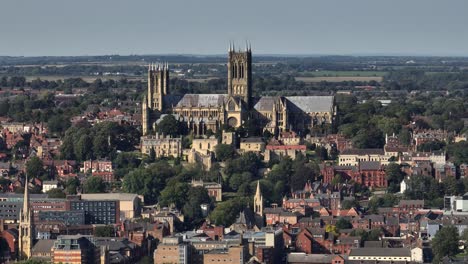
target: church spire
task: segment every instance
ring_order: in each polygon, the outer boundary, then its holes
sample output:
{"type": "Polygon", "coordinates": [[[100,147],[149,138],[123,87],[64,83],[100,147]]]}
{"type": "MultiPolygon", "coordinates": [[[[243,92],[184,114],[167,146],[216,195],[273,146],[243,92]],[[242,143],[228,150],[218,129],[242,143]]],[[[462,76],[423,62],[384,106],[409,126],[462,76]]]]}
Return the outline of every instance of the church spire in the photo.
{"type": "Polygon", "coordinates": [[[32,213],[29,206],[29,198],[28,181],[28,177],[26,176],[25,184],[24,188],[23,207],[20,211],[19,228],[19,253],[20,259],[30,259],[32,252],[32,240],[33,236],[32,227],[32,213]]]}
{"type": "Polygon", "coordinates": [[[260,183],[261,182],[257,181],[257,186],[256,193],[254,197],[254,213],[255,213],[261,216],[262,214],[263,216],[263,197],[261,193],[260,183]]]}
{"type": "Polygon", "coordinates": [[[29,212],[29,200],[28,183],[28,178],[26,175],[25,182],[24,192],[23,203],[23,212],[26,214],[30,213],[29,212]]]}

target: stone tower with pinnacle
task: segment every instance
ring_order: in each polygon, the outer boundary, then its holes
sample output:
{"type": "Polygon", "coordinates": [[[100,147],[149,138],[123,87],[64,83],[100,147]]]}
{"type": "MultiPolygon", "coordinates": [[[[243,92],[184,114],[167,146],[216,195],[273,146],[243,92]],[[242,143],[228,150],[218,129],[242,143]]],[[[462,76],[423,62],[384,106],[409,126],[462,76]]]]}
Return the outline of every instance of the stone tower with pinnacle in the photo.
{"type": "Polygon", "coordinates": [[[29,202],[28,179],[26,176],[23,203],[23,207],[20,211],[19,228],[19,255],[20,259],[29,259],[31,256],[33,238],[32,221],[32,212],[30,209],[29,202]]]}
{"type": "Polygon", "coordinates": [[[254,197],[254,213],[259,215],[262,216],[263,214],[263,197],[261,193],[260,184],[258,180],[257,182],[257,186],[256,193],[254,197]]]}

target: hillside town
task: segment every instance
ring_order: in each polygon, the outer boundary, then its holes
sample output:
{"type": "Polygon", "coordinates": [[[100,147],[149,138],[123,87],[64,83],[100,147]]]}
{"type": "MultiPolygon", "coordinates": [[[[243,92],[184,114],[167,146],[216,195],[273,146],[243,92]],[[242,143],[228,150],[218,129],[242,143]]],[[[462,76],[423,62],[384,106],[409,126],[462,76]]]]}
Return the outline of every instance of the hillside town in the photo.
{"type": "MultiPolygon", "coordinates": [[[[424,263],[433,261],[467,263],[448,255],[439,247],[455,247],[458,252],[468,252],[468,183],[467,124],[453,114],[456,124],[445,123],[445,130],[431,125],[430,110],[413,110],[410,104],[419,105],[419,99],[409,99],[407,109],[394,114],[395,104],[383,104],[374,100],[358,101],[352,93],[310,96],[253,96],[251,49],[248,44],[242,52],[229,47],[227,94],[171,94],[170,64],[150,64],[147,69],[148,81],[141,103],[131,100],[112,107],[90,104],[68,119],[49,121],[20,122],[8,112],[1,117],[0,152],[0,262],[43,263],[163,263],[201,264],[226,263],[305,264],[424,263]],[[372,123],[363,123],[361,116],[369,119],[384,117],[372,123]],[[128,111],[132,101],[137,111],[128,111]],[[353,133],[348,132],[361,124],[353,133]]],[[[459,107],[458,115],[465,115],[467,104],[448,97],[446,108],[459,107]]],[[[10,110],[15,107],[13,98],[9,94],[5,102],[10,110]]],[[[61,102],[50,101],[52,105],[63,106],[61,102]]]]}

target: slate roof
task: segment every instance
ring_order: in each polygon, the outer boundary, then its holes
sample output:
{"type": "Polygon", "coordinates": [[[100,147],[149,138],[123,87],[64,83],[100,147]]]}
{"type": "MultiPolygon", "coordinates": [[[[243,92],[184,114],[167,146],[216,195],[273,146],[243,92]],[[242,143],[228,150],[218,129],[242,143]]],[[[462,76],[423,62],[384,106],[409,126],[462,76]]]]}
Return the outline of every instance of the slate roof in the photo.
{"type": "Polygon", "coordinates": [[[254,105],[254,109],[256,109],[258,111],[272,111],[274,106],[274,105],[279,98],[278,97],[264,96],[265,97],[260,97],[256,103],[254,105]]]}
{"type": "Polygon", "coordinates": [[[43,239],[45,240],[39,239],[41,240],[38,240],[32,249],[32,252],[39,253],[46,253],[50,254],[55,241],[56,240],[49,240],[43,239]]]}
{"type": "Polygon", "coordinates": [[[424,206],[424,200],[400,200],[399,204],[400,208],[402,206],[424,206]]]}
{"type": "Polygon", "coordinates": [[[261,137],[249,137],[247,138],[242,138],[241,141],[243,143],[263,143],[263,141],[261,137]]]}
{"type": "Polygon", "coordinates": [[[284,98],[288,99],[287,100],[287,105],[289,109],[293,112],[304,112],[308,113],[315,112],[331,112],[333,109],[333,104],[334,96],[289,96],[284,98]]]}
{"type": "Polygon", "coordinates": [[[172,100],[168,100],[170,103],[170,105],[174,105],[176,107],[209,107],[207,106],[216,107],[221,106],[227,98],[227,94],[184,94],[176,103],[176,97],[172,98],[172,100]]]}
{"type": "Polygon", "coordinates": [[[366,171],[371,170],[380,170],[381,166],[381,163],[378,161],[361,161],[359,164],[360,170],[366,171]]]}
{"type": "Polygon", "coordinates": [[[287,256],[287,262],[290,263],[331,263],[332,259],[337,255],[323,254],[307,254],[303,253],[295,252],[293,253],[289,253],[287,256]]]}

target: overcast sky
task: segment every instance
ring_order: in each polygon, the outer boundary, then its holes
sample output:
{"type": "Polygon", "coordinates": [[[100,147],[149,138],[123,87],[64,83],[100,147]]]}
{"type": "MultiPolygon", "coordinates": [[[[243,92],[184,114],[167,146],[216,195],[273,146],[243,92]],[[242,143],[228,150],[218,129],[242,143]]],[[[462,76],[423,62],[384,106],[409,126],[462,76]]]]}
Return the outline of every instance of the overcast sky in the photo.
{"type": "Polygon", "coordinates": [[[132,54],[225,54],[229,41],[236,41],[243,47],[246,39],[251,41],[254,54],[319,54],[358,55],[362,54],[417,55],[457,55],[468,56],[468,0],[231,0],[140,0],[2,0],[0,4],[0,55],[14,56],[132,54]]]}

